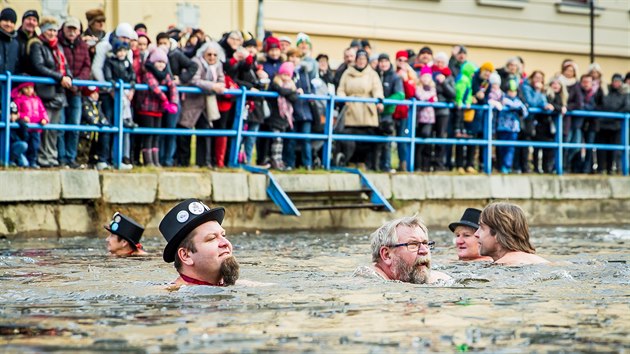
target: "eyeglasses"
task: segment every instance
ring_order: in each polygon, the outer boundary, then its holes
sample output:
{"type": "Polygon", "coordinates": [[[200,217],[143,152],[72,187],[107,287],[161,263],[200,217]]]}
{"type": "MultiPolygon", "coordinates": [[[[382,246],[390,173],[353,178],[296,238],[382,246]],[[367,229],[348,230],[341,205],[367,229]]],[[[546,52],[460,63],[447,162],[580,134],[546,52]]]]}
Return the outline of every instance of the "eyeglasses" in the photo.
{"type": "Polygon", "coordinates": [[[407,250],[411,252],[417,252],[420,247],[421,244],[430,250],[434,249],[435,243],[435,241],[424,241],[422,242],[411,242],[392,245],[388,246],[389,247],[397,247],[406,246],[407,250]]]}

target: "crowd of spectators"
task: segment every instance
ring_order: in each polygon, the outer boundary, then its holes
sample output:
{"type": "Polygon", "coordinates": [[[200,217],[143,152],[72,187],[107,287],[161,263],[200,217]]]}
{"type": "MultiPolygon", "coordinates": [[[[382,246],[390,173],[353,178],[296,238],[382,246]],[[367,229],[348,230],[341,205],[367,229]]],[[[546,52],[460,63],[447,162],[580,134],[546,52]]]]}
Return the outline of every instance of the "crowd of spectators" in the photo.
{"type": "MultiPolygon", "coordinates": [[[[111,125],[114,119],[114,90],[75,86],[74,79],[130,83],[121,100],[123,125],[128,128],[232,129],[236,116],[235,98],[224,91],[243,87],[250,91],[277,91],[278,98],[249,97],[241,116],[248,131],[311,133],[324,131],[326,101],[299,99],[300,94],[336,95],[340,97],[377,98],[377,103],[345,102],[334,106],[334,133],[388,136],[409,136],[409,106],[386,104],[381,99],[400,100],[414,98],[421,103],[414,118],[417,138],[481,139],[488,111],[475,109],[473,105],[490,105],[494,124],[492,131],[497,140],[554,141],[557,129],[555,117],[563,114],[563,141],[574,143],[618,144],[621,140],[621,120],[567,115],[570,110],[630,112],[630,74],[615,73],[608,82],[595,62],[583,73],[572,59],[565,59],[551,79],[538,69],[526,74],[524,61],[519,57],[510,58],[501,69],[487,61],[478,66],[468,60],[468,49],[462,45],[454,46],[450,55],[424,46],[419,51],[400,49],[392,60],[387,53],[375,53],[368,40],[353,40],[343,54],[343,63],[332,71],[328,54],[314,55],[310,36],[301,32],[295,39],[268,34],[259,41],[252,34],[233,30],[214,40],[201,30],[171,27],[152,38],[143,24],[118,23],[112,32],[105,32],[106,15],[99,8],[86,12],[86,29],[80,19],[69,17],[61,23],[30,10],[22,14],[21,25],[17,28],[18,15],[9,7],[0,12],[0,72],[53,78],[57,85],[25,83],[13,86],[11,108],[12,118],[21,128],[11,130],[11,163],[22,167],[37,168],[55,167],[108,169],[112,164],[112,140],[110,134],[28,129],[24,123],[111,125]],[[178,93],[177,86],[199,87],[204,94],[178,93]],[[454,104],[454,108],[430,105],[437,102],[454,104]],[[150,90],[135,90],[138,83],[147,84],[150,90]]],[[[196,136],[194,143],[189,135],[124,134],[122,170],[136,166],[190,166],[224,168],[230,156],[228,136],[196,136]]],[[[284,170],[300,167],[311,169],[321,165],[321,142],[306,139],[258,138],[245,136],[238,157],[240,162],[284,170]]],[[[392,160],[396,152],[398,171],[407,171],[408,145],[347,140],[334,142],[333,165],[357,164],[370,170],[395,171],[392,160]]],[[[415,144],[415,170],[425,172],[454,170],[460,173],[477,173],[482,167],[483,148],[471,145],[415,144]]],[[[553,173],[555,168],[555,152],[551,149],[501,146],[495,152],[497,170],[503,173],[553,173]]],[[[565,149],[566,166],[572,173],[619,173],[619,154],[613,150],[565,149]]]]}

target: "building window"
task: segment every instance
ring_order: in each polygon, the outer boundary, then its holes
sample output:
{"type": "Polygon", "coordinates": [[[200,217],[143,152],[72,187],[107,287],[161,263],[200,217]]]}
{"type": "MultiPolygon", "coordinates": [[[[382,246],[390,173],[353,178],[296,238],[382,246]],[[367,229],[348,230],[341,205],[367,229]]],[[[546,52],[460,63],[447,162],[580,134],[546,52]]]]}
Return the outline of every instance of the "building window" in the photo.
{"type": "Polygon", "coordinates": [[[518,9],[522,9],[526,6],[527,0],[476,0],[477,4],[481,6],[490,6],[507,8],[518,9]]]}
{"type": "Polygon", "coordinates": [[[600,16],[604,8],[597,5],[597,0],[561,0],[561,1],[556,3],[556,8],[559,13],[571,14],[582,15],[590,15],[590,5],[591,1],[593,1],[594,5],[594,16],[600,16]]]}
{"type": "Polygon", "coordinates": [[[178,26],[183,29],[186,28],[198,28],[200,15],[199,6],[187,3],[177,3],[177,12],[178,26]]]}

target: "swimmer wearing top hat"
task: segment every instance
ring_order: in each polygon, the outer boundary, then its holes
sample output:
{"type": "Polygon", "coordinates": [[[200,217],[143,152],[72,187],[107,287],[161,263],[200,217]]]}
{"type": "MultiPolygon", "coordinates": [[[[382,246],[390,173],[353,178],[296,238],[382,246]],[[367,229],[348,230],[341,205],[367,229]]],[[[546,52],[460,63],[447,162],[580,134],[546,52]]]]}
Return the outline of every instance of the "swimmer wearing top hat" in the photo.
{"type": "Polygon", "coordinates": [[[131,256],[137,256],[148,255],[143,249],[140,240],[144,231],[144,227],[131,218],[116,211],[109,224],[103,227],[110,233],[106,238],[107,248],[110,254],[122,257],[131,256]]]}
{"type": "Polygon", "coordinates": [[[166,214],[159,226],[160,231],[167,242],[163,255],[164,262],[173,263],[180,276],[175,281],[174,286],[191,285],[226,286],[234,284],[239,277],[239,264],[233,255],[231,242],[227,239],[225,231],[221,225],[225,215],[225,209],[221,207],[211,209],[200,200],[196,199],[187,199],[174,207],[166,214]]]}

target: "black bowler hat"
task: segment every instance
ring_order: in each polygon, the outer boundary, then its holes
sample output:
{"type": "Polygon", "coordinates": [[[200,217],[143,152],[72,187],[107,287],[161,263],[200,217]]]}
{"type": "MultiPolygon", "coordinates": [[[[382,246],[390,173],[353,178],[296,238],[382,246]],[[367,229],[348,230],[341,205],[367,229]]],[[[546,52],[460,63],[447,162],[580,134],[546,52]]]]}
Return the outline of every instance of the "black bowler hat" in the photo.
{"type": "Polygon", "coordinates": [[[116,212],[113,216],[109,224],[104,226],[105,229],[111,233],[119,236],[126,240],[134,245],[138,244],[144,231],[144,227],[131,218],[118,212],[116,212]]]}
{"type": "Polygon", "coordinates": [[[193,230],[200,225],[211,221],[215,221],[221,224],[224,218],[225,210],[223,207],[219,207],[211,209],[199,199],[191,198],[179,203],[168,212],[160,223],[159,230],[167,242],[166,246],[163,253],[163,258],[166,263],[174,262],[177,250],[182,240],[193,230]]]}
{"type": "Polygon", "coordinates": [[[481,213],[481,210],[473,208],[467,208],[464,213],[459,222],[454,222],[449,224],[449,228],[453,233],[457,226],[464,226],[469,227],[475,229],[475,230],[479,228],[479,221],[481,213]]]}

